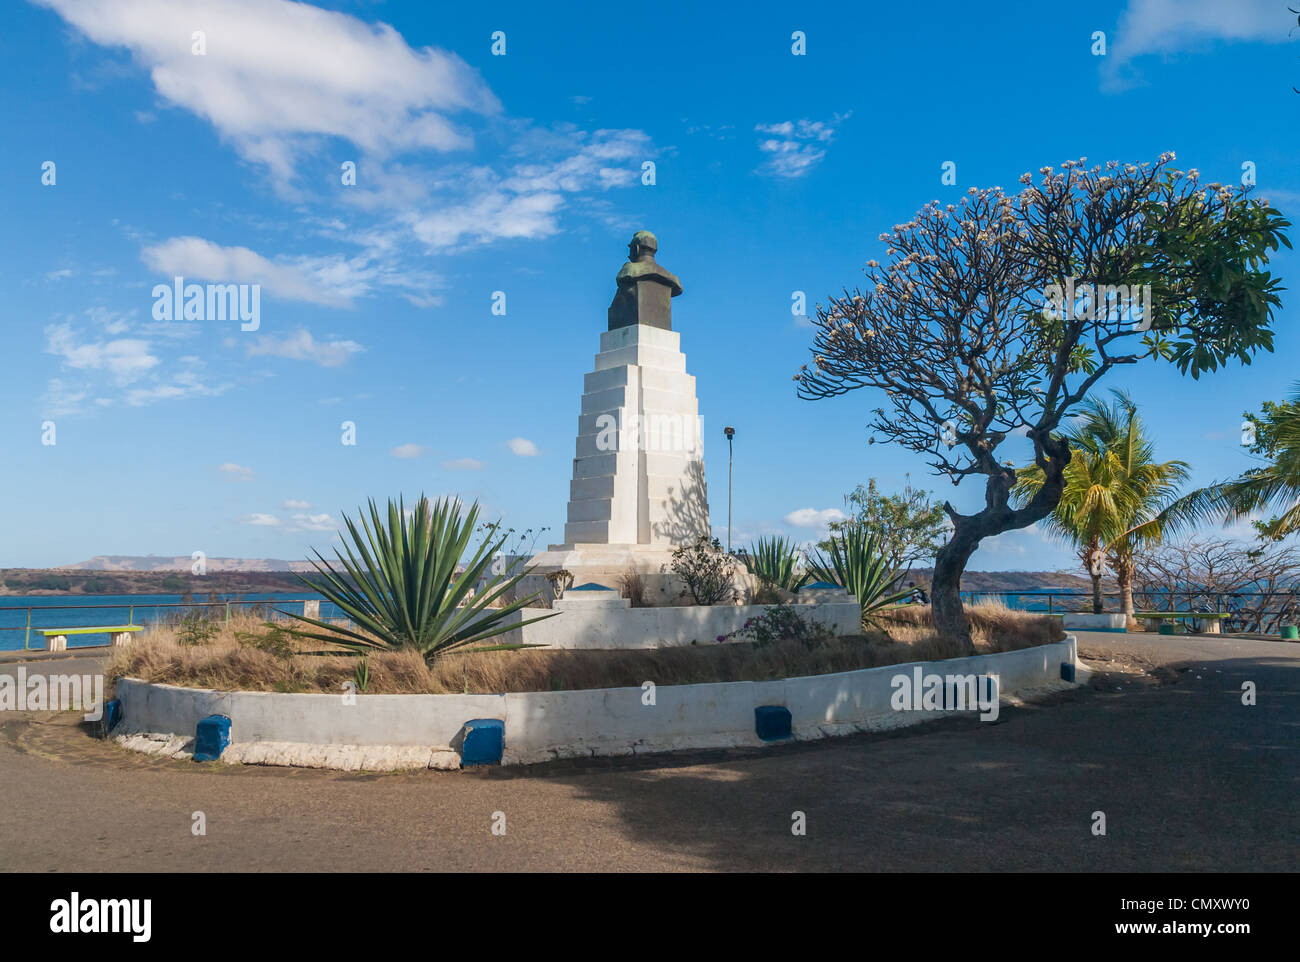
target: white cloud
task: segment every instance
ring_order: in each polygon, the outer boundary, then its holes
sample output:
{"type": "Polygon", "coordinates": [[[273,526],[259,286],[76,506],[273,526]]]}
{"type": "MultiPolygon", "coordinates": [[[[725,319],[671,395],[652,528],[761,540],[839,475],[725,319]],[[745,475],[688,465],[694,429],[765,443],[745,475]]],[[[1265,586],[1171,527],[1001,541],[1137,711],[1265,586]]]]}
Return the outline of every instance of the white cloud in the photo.
{"type": "Polygon", "coordinates": [[[484,463],[472,458],[462,458],[440,462],[442,469],[454,471],[465,470],[479,470],[484,467],[484,463]]]}
{"type": "MultiPolygon", "coordinates": [[[[286,523],[276,516],[268,513],[253,513],[242,518],[240,523],[254,526],[279,527],[286,531],[336,531],[339,525],[328,513],[312,514],[298,512],[293,514],[286,523]]],[[[299,502],[286,502],[287,505],[299,502]]]]}
{"type": "Polygon", "coordinates": [[[329,240],[361,245],[362,252],[351,257],[338,253],[322,255],[281,257],[274,261],[246,247],[221,245],[197,236],[174,237],[142,249],[141,256],[145,264],[163,275],[166,284],[175,276],[221,283],[259,284],[264,294],[333,307],[350,307],[356,298],[370,295],[381,289],[394,291],[419,306],[440,305],[442,297],[431,292],[444,284],[440,276],[421,267],[399,268],[390,263],[406,240],[398,241],[391,230],[377,230],[359,234],[332,226],[317,232],[329,240]]]}
{"type": "Polygon", "coordinates": [[[569,123],[545,129],[525,119],[499,118],[500,105],[478,73],[452,53],[430,47],[412,48],[392,27],[286,0],[42,0],[34,0],[59,12],[81,34],[105,48],[126,48],[151,77],[159,105],[180,107],[209,123],[244,158],[265,167],[281,193],[303,204],[303,223],[315,226],[319,238],[356,248],[348,253],[278,254],[191,237],[172,237],[145,248],[145,262],[165,277],[182,276],[214,282],[259,283],[270,296],[343,307],[357,298],[382,291],[396,294],[421,309],[442,304],[442,278],[429,272],[427,255],[509,240],[550,238],[562,231],[564,211],[608,222],[612,215],[598,193],[639,184],[642,163],[656,155],[650,136],[637,129],[583,130],[569,123]],[[357,161],[358,185],[338,191],[338,165],[344,159],[357,161]],[[503,161],[473,156],[471,132],[489,142],[503,161]],[[190,37],[196,28],[206,31],[206,55],[194,56],[190,37]],[[373,220],[357,223],[338,209],[339,201],[373,220]],[[466,156],[430,163],[429,154],[463,150],[466,156]],[[317,214],[307,205],[314,200],[325,206],[317,214]]]}
{"type": "Polygon", "coordinates": [[[69,322],[47,325],[44,330],[47,339],[46,352],[59,356],[67,367],[80,370],[103,370],[108,372],[118,384],[126,384],[136,380],[158,364],[159,358],[150,353],[149,341],[135,338],[117,338],[103,341],[81,340],[69,322]]]}
{"type": "Polygon", "coordinates": [[[278,264],[245,247],[225,247],[199,237],[183,236],[144,248],[140,254],[146,265],[170,279],[175,276],[222,283],[259,284],[265,293],[286,299],[339,307],[351,305],[347,272],[338,271],[334,261],[328,265],[336,268],[332,276],[321,261],[307,261],[301,266],[278,264]]]}
{"type": "Polygon", "coordinates": [[[276,356],[313,362],[326,367],[336,367],[342,365],[353,355],[362,351],[362,346],[353,341],[334,338],[318,343],[306,329],[300,329],[282,338],[261,335],[247,347],[247,355],[252,356],[276,356]]]}
{"type": "Polygon", "coordinates": [[[1141,56],[1190,49],[1214,40],[1284,43],[1289,40],[1287,27],[1294,25],[1286,10],[1290,4],[1276,0],[1233,0],[1229,4],[1219,0],[1131,0],[1119,19],[1113,42],[1102,62],[1103,86],[1109,89],[1123,89],[1132,81],[1130,62],[1141,56]]]}
{"type": "Polygon", "coordinates": [[[46,391],[41,400],[42,409],[47,417],[54,417],[82,413],[82,403],[88,396],[89,392],[82,388],[68,384],[59,378],[53,378],[48,381],[46,391]]]}
{"type": "Polygon", "coordinates": [[[219,7],[205,0],[35,0],[53,9],[92,41],[106,47],[127,47],[136,63],[148,70],[158,97],[208,120],[245,159],[266,165],[282,186],[292,182],[296,156],[323,137],[348,139],[365,153],[380,156],[411,149],[454,150],[468,146],[471,138],[447,117],[460,111],[495,114],[500,104],[476,72],[455,54],[429,47],[415,50],[388,24],[368,24],[348,15],[286,0],[225,0],[219,7]],[[193,55],[191,34],[199,28],[206,33],[206,55],[193,55]]]}
{"type": "Polygon", "coordinates": [[[131,329],[134,312],[129,312],[113,310],[101,305],[95,305],[85,310],[84,315],[97,325],[103,328],[106,333],[114,335],[125,333],[131,329]]]}
{"type": "Polygon", "coordinates": [[[390,450],[391,455],[400,459],[412,459],[417,458],[428,451],[426,447],[413,443],[407,443],[398,446],[390,450]]]}
{"type": "Polygon", "coordinates": [[[1046,546],[1059,546],[1037,522],[1036,522],[1024,528],[1011,530],[982,540],[979,546],[980,551],[1003,557],[1016,557],[1028,555],[1031,550],[1037,551],[1046,546]]]}
{"type": "Polygon", "coordinates": [[[834,508],[825,509],[803,508],[791,512],[784,516],[785,523],[796,527],[813,528],[820,528],[828,525],[832,522],[846,520],[846,516],[841,510],[834,508]]]}
{"type": "Polygon", "coordinates": [[[518,456],[525,457],[539,456],[540,452],[536,445],[531,441],[521,437],[510,439],[507,443],[512,453],[518,456]]]}
{"type": "Polygon", "coordinates": [[[218,470],[226,474],[229,480],[242,482],[253,480],[255,473],[253,469],[231,462],[225,462],[219,466],[218,470]]]}
{"type": "MultiPolygon", "coordinates": [[[[99,394],[94,403],[101,407],[112,406],[115,398],[102,396],[108,385],[96,383],[90,372],[98,372],[115,386],[128,388],[125,394],[116,397],[134,407],[162,400],[217,396],[229,388],[230,384],[210,384],[199,374],[204,362],[198,355],[185,355],[164,364],[154,352],[151,340],[139,337],[117,337],[102,339],[78,330],[69,320],[46,326],[46,351],[59,357],[65,367],[80,371],[85,390],[75,392],[60,379],[50,380],[44,400],[49,412],[65,414],[80,413],[80,403],[91,390],[99,394]]],[[[93,307],[83,312],[97,327],[109,334],[152,332],[158,330],[166,340],[185,335],[188,325],[169,326],[150,323],[134,325],[131,313],[112,311],[102,307],[93,307]]]]}
{"type": "Polygon", "coordinates": [[[287,510],[298,510],[300,511],[309,509],[312,505],[308,502],[294,499],[289,499],[284,501],[282,507],[287,510]]]}
{"type": "Polygon", "coordinates": [[[298,530],[319,531],[333,531],[338,529],[338,524],[328,513],[310,514],[297,513],[293,515],[293,527],[298,530]]]}
{"type": "Polygon", "coordinates": [[[128,391],[125,400],[129,406],[142,406],[164,400],[177,400],[194,397],[209,397],[221,395],[231,385],[222,385],[214,387],[178,374],[171,383],[159,383],[151,387],[143,388],[134,388],[128,391]]]}
{"type": "Polygon", "coordinates": [[[772,135],[759,141],[759,148],[767,157],[757,172],[788,178],[798,178],[809,172],[825,155],[824,146],[830,143],[836,129],[830,125],[848,118],[847,114],[842,116],[836,115],[831,123],[804,119],[773,124],[760,124],[755,127],[756,132],[772,135]]]}
{"type": "Polygon", "coordinates": [[[555,215],[564,202],[556,193],[543,193],[521,196],[492,191],[462,205],[424,214],[416,219],[411,226],[416,237],[430,248],[437,249],[451,248],[463,242],[485,243],[506,238],[541,238],[551,236],[558,232],[558,221],[555,215]]]}
{"type": "MultiPolygon", "coordinates": [[[[461,171],[446,184],[468,190],[470,200],[441,205],[406,218],[414,235],[431,249],[440,250],[507,239],[548,237],[560,232],[558,214],[565,205],[565,195],[630,185],[639,181],[640,163],[654,154],[648,135],[638,130],[599,130],[591,134],[565,128],[559,131],[522,131],[514,148],[538,152],[548,160],[516,164],[505,177],[481,167],[461,171]]],[[[411,191],[419,189],[407,181],[403,188],[409,205],[411,191]]]]}

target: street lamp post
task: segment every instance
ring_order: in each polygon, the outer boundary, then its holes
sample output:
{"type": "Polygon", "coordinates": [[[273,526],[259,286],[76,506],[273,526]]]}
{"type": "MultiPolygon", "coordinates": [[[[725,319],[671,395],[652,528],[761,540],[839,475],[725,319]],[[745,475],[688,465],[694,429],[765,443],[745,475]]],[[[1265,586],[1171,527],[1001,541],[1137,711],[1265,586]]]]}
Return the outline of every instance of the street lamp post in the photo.
{"type": "Polygon", "coordinates": [[[733,441],[735,433],[735,428],[727,425],[724,429],[724,433],[728,441],[729,449],[729,470],[728,503],[727,548],[729,554],[731,551],[732,519],[732,502],[734,467],[733,448],[733,441]]]}

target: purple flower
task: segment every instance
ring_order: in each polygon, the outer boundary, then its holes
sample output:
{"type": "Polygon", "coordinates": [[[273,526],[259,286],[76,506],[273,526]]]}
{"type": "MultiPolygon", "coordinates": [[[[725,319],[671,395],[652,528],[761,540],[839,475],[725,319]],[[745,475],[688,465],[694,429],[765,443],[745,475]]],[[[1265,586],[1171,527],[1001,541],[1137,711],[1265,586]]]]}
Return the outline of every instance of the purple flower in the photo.
{"type": "Polygon", "coordinates": [[[716,640],[719,642],[724,642],[727,636],[723,635],[719,635],[716,640]]]}

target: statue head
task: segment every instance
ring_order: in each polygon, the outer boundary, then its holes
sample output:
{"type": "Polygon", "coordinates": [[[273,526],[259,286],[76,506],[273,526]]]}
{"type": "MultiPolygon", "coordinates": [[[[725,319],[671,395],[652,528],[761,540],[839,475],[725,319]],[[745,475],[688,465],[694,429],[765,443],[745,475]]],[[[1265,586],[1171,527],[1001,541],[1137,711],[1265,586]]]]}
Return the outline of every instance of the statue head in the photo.
{"type": "Polygon", "coordinates": [[[629,245],[629,261],[636,262],[647,260],[653,261],[658,248],[657,239],[654,234],[646,230],[642,230],[635,233],[629,245]]]}

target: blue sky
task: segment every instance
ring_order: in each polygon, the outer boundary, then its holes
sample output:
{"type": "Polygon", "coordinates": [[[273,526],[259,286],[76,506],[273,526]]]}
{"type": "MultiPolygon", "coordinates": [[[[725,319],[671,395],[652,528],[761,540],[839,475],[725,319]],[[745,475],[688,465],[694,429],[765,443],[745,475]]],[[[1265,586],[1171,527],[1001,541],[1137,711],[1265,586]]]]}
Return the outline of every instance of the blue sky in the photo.
{"type": "MultiPolygon", "coordinates": [[[[645,227],[660,237],[659,261],[683,279],[673,318],[699,392],[714,531],[726,535],[726,423],[736,425],[735,541],[778,532],[811,539],[852,487],[874,475],[888,491],[911,479],[972,510],[983,498],[976,481],[954,489],[907,450],[866,443],[870,393],[817,402],[796,400],[791,376],[806,359],[812,331],[790,311],[792,291],[806,291],[810,305],[860,280],[863,262],[882,253],[876,236],[923,205],[975,186],[1015,186],[1020,173],[1072,158],[1150,162],[1167,149],[1211,180],[1239,182],[1243,162],[1254,163],[1261,196],[1300,214],[1300,34],[1284,0],[1054,4],[746,4],[743,14],[700,3],[662,3],[622,16],[607,4],[445,4],[258,0],[43,0],[8,4],[0,47],[2,319],[0,566],[54,566],[105,553],[298,558],[330,542],[342,510],[399,493],[457,494],[518,528],[550,526],[540,543],[561,540],[580,394],[631,233],[645,227]],[[179,273],[191,281],[261,283],[261,328],[247,333],[235,321],[157,322],[151,290],[179,273]],[[956,163],[957,186],[940,185],[943,162],[956,163]],[[356,186],[340,184],[344,161],[357,164],[356,186]],[[506,292],[506,316],[491,313],[493,291],[506,292]],[[355,422],[357,444],[341,444],[342,422],[355,422]],[[792,55],[793,32],[806,35],[806,55],[792,55]],[[505,33],[505,56],[492,55],[493,32],[505,33]],[[44,421],[54,421],[56,444],[41,444],[44,421]],[[1105,32],[1106,56],[1093,55],[1095,30],[1105,32]],[[55,185],[41,184],[44,162],[55,162],[55,185]],[[644,162],[655,163],[655,184],[641,184],[644,162]]],[[[1129,389],[1156,433],[1160,456],[1190,461],[1196,483],[1237,472],[1249,463],[1238,444],[1241,412],[1282,396],[1297,377],[1296,297],[1285,293],[1275,353],[1195,383],[1154,365],[1118,372],[1107,384],[1129,389]]],[[[1071,554],[1030,529],[990,541],[974,556],[973,569],[1072,568],[1071,554]]],[[[1286,252],[1272,267],[1294,289],[1298,258],[1286,252]]]]}

